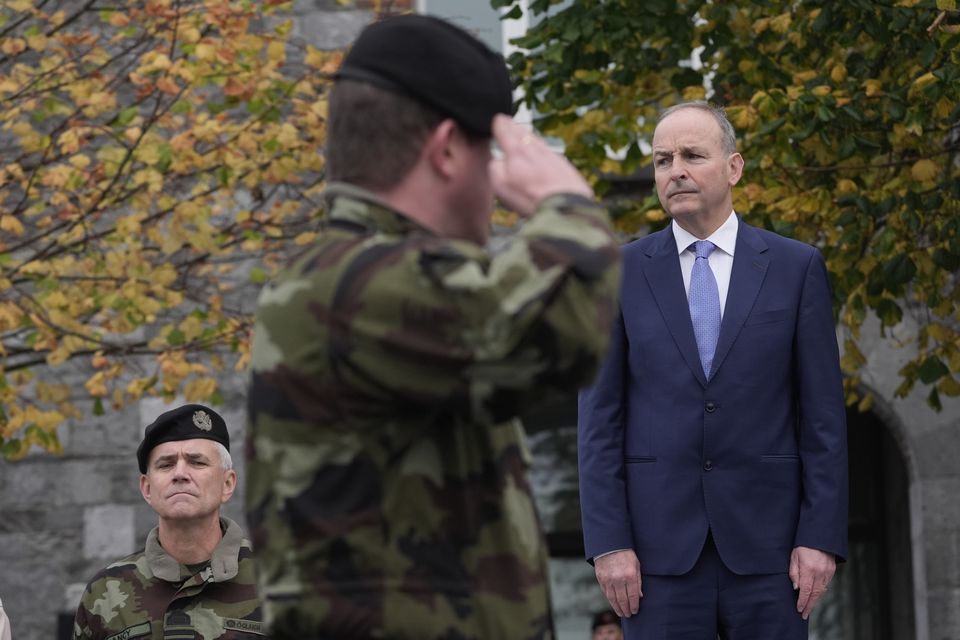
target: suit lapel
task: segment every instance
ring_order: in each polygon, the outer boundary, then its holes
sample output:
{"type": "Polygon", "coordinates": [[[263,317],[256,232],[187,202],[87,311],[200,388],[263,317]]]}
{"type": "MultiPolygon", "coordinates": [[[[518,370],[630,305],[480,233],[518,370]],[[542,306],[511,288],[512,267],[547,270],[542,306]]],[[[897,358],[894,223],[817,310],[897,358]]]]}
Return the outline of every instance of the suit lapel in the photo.
{"type": "Polygon", "coordinates": [[[703,386],[707,384],[700,359],[684,288],[675,239],[670,226],[661,232],[662,242],[652,244],[647,254],[648,258],[643,271],[664,320],[677,346],[688,366],[703,386]]]}
{"type": "Polygon", "coordinates": [[[735,253],[721,327],[711,373],[712,378],[722,365],[752,308],[763,282],[770,259],[765,254],[767,246],[755,229],[740,220],[735,253]]]}

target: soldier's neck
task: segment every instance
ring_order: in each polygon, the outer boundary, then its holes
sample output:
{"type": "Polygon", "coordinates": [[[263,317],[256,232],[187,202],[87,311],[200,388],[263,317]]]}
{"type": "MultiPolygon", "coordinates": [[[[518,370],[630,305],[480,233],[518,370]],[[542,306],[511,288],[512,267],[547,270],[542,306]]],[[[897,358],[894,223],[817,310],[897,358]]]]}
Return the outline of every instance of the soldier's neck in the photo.
{"type": "Polygon", "coordinates": [[[204,562],[210,559],[223,536],[219,520],[219,514],[214,514],[214,517],[201,520],[169,520],[161,519],[159,523],[159,541],[165,552],[181,564],[196,564],[204,562]]]}

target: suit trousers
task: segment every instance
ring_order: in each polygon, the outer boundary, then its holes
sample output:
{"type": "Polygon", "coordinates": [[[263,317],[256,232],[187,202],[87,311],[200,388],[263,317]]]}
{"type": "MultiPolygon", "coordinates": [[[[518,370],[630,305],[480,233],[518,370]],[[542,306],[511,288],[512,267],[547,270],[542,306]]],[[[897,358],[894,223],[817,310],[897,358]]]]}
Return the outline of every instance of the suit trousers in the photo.
{"type": "Polygon", "coordinates": [[[642,589],[644,596],[640,603],[638,614],[622,620],[625,640],[717,640],[804,640],[808,639],[808,624],[796,610],[797,594],[793,589],[788,573],[756,575],[739,575],[731,572],[722,561],[709,532],[696,565],[687,573],[679,576],[642,575],[642,589]]]}

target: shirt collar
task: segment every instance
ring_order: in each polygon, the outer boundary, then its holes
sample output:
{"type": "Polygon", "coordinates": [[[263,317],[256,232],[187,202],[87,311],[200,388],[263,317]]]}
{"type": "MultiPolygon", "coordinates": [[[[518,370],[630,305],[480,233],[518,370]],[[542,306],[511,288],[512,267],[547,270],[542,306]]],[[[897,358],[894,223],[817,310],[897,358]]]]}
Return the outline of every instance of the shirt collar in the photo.
{"type": "MultiPolygon", "coordinates": [[[[716,247],[731,256],[735,253],[736,241],[739,223],[738,217],[733,210],[723,224],[712,234],[706,239],[713,243],[716,247]]],[[[699,239],[678,225],[675,219],[672,223],[672,228],[677,247],[678,254],[682,253],[693,243],[699,239]]]]}
{"type": "Polygon", "coordinates": [[[328,205],[328,219],[342,221],[387,234],[405,235],[410,233],[419,232],[433,235],[429,230],[396,210],[384,200],[369,191],[351,184],[335,182],[328,185],[324,195],[328,205]]]}
{"type": "MultiPolygon", "coordinates": [[[[238,558],[240,549],[245,543],[241,527],[229,518],[221,517],[220,522],[222,537],[214,551],[210,560],[210,567],[214,582],[223,582],[231,579],[237,575],[239,566],[238,558]]],[[[159,527],[155,527],[149,534],[145,546],[145,556],[149,567],[153,575],[168,582],[178,582],[189,576],[191,572],[187,571],[180,563],[169,555],[162,547],[159,540],[159,527]]]]}

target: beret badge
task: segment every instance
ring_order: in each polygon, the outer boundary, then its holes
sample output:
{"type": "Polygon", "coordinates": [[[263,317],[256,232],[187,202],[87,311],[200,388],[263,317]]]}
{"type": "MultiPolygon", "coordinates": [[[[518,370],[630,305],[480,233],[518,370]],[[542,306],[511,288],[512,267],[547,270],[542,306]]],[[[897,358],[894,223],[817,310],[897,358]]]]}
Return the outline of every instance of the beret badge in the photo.
{"type": "Polygon", "coordinates": [[[211,431],[212,427],[212,421],[210,416],[203,410],[198,410],[193,414],[192,419],[194,425],[202,431],[211,431]]]}

